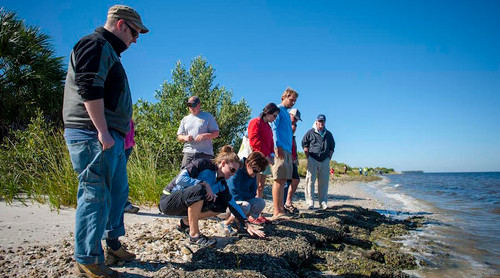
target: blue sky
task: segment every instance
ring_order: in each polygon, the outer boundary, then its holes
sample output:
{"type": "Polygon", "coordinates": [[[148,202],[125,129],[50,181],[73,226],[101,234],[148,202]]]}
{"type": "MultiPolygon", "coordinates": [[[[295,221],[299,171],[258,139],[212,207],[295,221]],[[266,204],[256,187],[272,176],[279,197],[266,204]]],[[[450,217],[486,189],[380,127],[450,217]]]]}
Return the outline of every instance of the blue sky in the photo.
{"type": "Polygon", "coordinates": [[[288,85],[300,92],[296,106],[303,115],[297,131],[298,142],[312,125],[318,113],[324,113],[327,118],[326,126],[333,134],[337,143],[334,159],[352,166],[383,166],[403,170],[423,170],[427,172],[472,171],[500,171],[500,1],[95,1],[34,1],[4,0],[0,5],[15,12],[29,24],[38,26],[52,38],[58,56],[67,57],[77,40],[105,22],[107,9],[114,4],[127,4],[136,9],[151,32],[140,37],[138,42],[121,56],[129,78],[134,102],[140,98],[154,102],[154,93],[165,80],[171,81],[171,71],[179,60],[187,66],[194,57],[201,55],[216,69],[216,82],[232,91],[235,101],[245,97],[252,109],[252,117],[256,117],[267,102],[280,102],[280,95],[288,85]]]}

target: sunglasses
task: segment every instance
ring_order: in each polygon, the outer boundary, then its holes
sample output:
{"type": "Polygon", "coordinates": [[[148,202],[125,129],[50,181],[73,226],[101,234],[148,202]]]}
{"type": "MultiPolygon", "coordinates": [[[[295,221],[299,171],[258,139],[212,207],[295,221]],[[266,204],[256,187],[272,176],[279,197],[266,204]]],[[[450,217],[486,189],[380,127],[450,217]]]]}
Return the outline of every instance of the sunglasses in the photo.
{"type": "Polygon", "coordinates": [[[235,173],[237,170],[237,169],[230,167],[229,168],[231,173],[235,173]]]}
{"type": "Polygon", "coordinates": [[[261,171],[262,173],[262,171],[258,169],[252,168],[253,174],[259,174],[261,171]]]}
{"type": "Polygon", "coordinates": [[[190,107],[194,108],[195,107],[199,104],[197,103],[187,103],[187,106],[190,107]]]}
{"type": "Polygon", "coordinates": [[[130,29],[132,37],[135,39],[137,39],[139,36],[139,32],[135,29],[130,26],[126,21],[124,21],[125,25],[130,29]]]}

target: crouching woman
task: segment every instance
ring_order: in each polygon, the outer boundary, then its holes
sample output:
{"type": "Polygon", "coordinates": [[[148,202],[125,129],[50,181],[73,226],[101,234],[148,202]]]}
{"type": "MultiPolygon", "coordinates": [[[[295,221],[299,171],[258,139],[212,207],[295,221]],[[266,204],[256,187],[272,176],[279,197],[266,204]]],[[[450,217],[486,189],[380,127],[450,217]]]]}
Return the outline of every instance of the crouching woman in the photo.
{"type": "MultiPolygon", "coordinates": [[[[250,223],[259,225],[271,222],[261,215],[261,214],[266,204],[264,199],[256,197],[258,185],[257,184],[257,174],[265,170],[269,163],[265,156],[260,152],[254,150],[248,157],[241,160],[241,167],[227,182],[231,194],[237,203],[241,206],[242,210],[248,217],[250,223]]],[[[227,219],[225,224],[228,225],[234,220],[233,215],[227,219]]]]}
{"type": "Polygon", "coordinates": [[[231,146],[227,145],[222,147],[218,155],[215,159],[215,163],[207,159],[202,158],[194,160],[185,167],[170,183],[163,191],[160,201],[159,207],[161,212],[167,215],[188,216],[181,219],[178,228],[186,232],[191,244],[199,245],[201,247],[211,247],[216,244],[216,240],[207,237],[200,233],[198,224],[198,220],[215,216],[226,211],[227,207],[233,213],[239,222],[243,224],[249,234],[253,236],[264,237],[264,232],[256,229],[249,224],[247,219],[240,207],[231,196],[226,180],[234,174],[239,168],[239,158],[234,152],[231,146]]]}

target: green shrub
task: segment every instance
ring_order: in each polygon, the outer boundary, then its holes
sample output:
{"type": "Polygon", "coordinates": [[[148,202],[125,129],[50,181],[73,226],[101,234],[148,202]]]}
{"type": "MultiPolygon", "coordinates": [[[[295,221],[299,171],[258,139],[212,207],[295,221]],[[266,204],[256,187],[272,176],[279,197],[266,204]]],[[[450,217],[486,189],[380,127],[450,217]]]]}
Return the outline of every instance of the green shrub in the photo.
{"type": "Polygon", "coordinates": [[[150,146],[142,140],[138,140],[136,145],[129,158],[127,168],[129,183],[129,197],[132,201],[134,203],[153,205],[157,204],[162,193],[163,188],[167,185],[170,180],[178,174],[179,168],[177,167],[170,167],[170,169],[165,169],[160,172],[158,165],[159,161],[163,157],[159,154],[154,152],[150,146]]]}
{"type": "Polygon", "coordinates": [[[196,95],[200,98],[202,110],[211,113],[215,118],[218,124],[220,133],[219,137],[213,140],[214,152],[217,153],[218,149],[224,145],[229,144],[238,149],[243,134],[246,130],[251,111],[244,99],[237,102],[232,102],[232,92],[214,83],[215,79],[215,69],[201,57],[196,57],[192,62],[188,71],[179,61],[172,73],[172,81],[163,83],[161,90],[157,91],[155,97],[158,101],[154,103],[140,100],[134,108],[134,116],[136,127],[136,136],[144,140],[145,147],[154,153],[158,154],[157,167],[166,170],[180,167],[183,144],[177,140],[177,131],[182,118],[190,113],[186,105],[189,96],[196,95]]]}
{"type": "Polygon", "coordinates": [[[15,131],[9,137],[5,138],[1,146],[0,163],[0,197],[9,203],[16,199],[23,200],[28,197],[44,203],[48,200],[52,208],[58,208],[62,205],[71,206],[76,206],[77,177],[72,167],[61,129],[57,129],[45,122],[41,112],[37,111],[27,129],[15,131]]]}

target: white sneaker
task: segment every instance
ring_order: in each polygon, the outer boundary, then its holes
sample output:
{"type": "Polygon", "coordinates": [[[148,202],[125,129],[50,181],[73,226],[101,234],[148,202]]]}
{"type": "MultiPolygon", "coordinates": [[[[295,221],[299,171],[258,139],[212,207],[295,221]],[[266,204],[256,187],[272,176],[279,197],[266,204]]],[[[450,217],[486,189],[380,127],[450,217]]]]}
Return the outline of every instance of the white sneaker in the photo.
{"type": "Polygon", "coordinates": [[[324,210],[326,210],[328,208],[327,203],[322,203],[321,205],[321,209],[324,210]]]}

